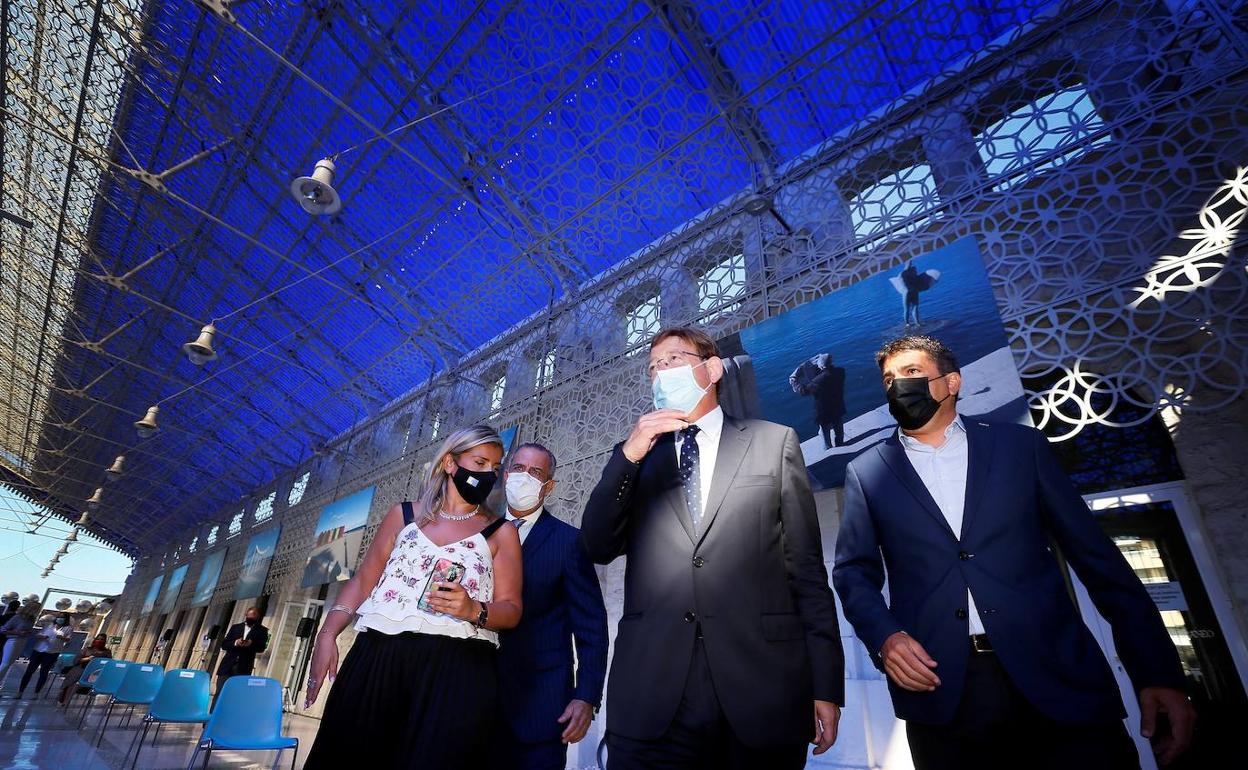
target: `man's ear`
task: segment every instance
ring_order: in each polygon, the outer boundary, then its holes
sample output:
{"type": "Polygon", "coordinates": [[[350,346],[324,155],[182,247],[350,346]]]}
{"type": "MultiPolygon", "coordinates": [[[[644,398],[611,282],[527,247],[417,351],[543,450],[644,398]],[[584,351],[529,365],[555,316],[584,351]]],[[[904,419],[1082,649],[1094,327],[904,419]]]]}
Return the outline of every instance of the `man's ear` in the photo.
{"type": "Polygon", "coordinates": [[[709,381],[712,385],[718,382],[723,378],[724,372],[724,366],[722,358],[716,356],[712,356],[706,360],[706,370],[709,377],[709,381]]]}
{"type": "Polygon", "coordinates": [[[953,372],[947,376],[947,385],[951,394],[955,396],[959,394],[962,382],[960,372],[953,372]]]}

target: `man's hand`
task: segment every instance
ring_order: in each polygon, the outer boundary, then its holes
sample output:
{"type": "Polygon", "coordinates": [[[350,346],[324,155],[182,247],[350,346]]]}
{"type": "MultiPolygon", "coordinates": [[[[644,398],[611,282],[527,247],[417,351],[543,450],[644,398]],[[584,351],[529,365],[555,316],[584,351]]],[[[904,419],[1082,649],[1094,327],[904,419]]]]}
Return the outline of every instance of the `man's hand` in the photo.
{"type": "Polygon", "coordinates": [[[921,644],[904,632],[894,632],[885,642],[880,652],[887,674],[896,684],[904,689],[916,692],[930,692],[940,685],[940,680],[932,670],[938,665],[927,653],[921,644]]]}
{"type": "Polygon", "coordinates": [[[625,456],[634,463],[639,463],[655,444],[659,436],[665,433],[681,430],[688,426],[687,418],[689,414],[673,409],[660,409],[641,416],[623,445],[622,450],[625,456]]]}
{"type": "Polygon", "coordinates": [[[561,736],[563,744],[577,743],[584,738],[594,717],[592,705],[584,700],[574,699],[569,702],[562,715],[557,719],[558,723],[567,724],[561,736]]]}
{"type": "Polygon", "coordinates": [[[1168,765],[1190,746],[1196,719],[1195,709],[1186,694],[1176,689],[1164,687],[1145,687],[1140,691],[1139,700],[1141,711],[1141,735],[1151,740],[1155,734],[1158,713],[1166,714],[1170,727],[1169,733],[1161,736],[1153,743],[1153,750],[1160,765],[1168,765]]]}
{"type": "Polygon", "coordinates": [[[819,755],[830,749],[837,739],[840,710],[839,706],[829,701],[814,700],[814,712],[815,726],[814,737],[811,742],[817,747],[812,751],[812,755],[819,755]]]}

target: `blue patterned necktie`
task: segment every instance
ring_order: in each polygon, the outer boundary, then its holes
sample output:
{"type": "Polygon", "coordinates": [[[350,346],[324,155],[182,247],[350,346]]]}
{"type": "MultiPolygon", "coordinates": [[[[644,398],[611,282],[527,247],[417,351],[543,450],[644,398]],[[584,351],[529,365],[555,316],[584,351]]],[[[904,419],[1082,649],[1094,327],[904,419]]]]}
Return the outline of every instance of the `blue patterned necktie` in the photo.
{"type": "Polygon", "coordinates": [[[699,530],[702,516],[700,473],[700,458],[696,435],[700,429],[695,423],[680,431],[682,439],[679,468],[678,468],[686,502],[692,521],[695,533],[699,530]]]}

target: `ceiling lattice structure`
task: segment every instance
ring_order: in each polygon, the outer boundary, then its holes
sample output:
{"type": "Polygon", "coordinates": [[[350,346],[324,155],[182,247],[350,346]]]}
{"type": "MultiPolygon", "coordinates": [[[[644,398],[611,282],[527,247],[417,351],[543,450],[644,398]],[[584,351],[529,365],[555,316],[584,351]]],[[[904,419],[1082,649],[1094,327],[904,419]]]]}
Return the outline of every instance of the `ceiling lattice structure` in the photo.
{"type": "Polygon", "coordinates": [[[58,499],[75,516],[118,454],[126,454],[126,472],[106,492],[89,528],[126,551],[142,552],[157,525],[188,530],[309,458],[320,446],[524,319],[570,295],[647,244],[731,196],[768,188],[782,168],[972,58],[988,55],[1010,35],[1063,11],[1058,3],[1029,0],[982,2],[711,2],[631,0],[585,3],[512,0],[442,3],[139,0],[3,0],[3,113],[0,244],[0,462],[13,485],[58,499]],[[327,218],[305,215],[286,188],[324,156],[335,156],[344,209],[327,218]],[[221,358],[197,369],[179,350],[212,320],[221,358]],[[158,403],[161,433],[140,442],[131,424],[158,403]]]}

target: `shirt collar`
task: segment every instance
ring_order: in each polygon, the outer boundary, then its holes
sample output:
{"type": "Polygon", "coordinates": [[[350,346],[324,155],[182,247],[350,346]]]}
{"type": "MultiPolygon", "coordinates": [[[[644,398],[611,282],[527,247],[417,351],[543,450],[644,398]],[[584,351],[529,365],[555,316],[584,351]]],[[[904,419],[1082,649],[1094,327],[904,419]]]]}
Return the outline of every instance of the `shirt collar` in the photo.
{"type": "MultiPolygon", "coordinates": [[[[522,518],[526,522],[525,526],[531,529],[544,513],[544,505],[533,512],[522,518]]],[[[514,515],[508,506],[505,516],[506,521],[515,521],[521,518],[514,515]]]]}
{"type": "Polygon", "coordinates": [[[706,434],[708,438],[717,442],[722,432],[724,420],[724,414],[721,406],[716,406],[714,409],[704,415],[693,423],[699,427],[700,431],[706,434]]]}
{"type": "Polygon", "coordinates": [[[950,438],[956,433],[961,433],[965,434],[965,427],[961,419],[960,415],[955,414],[955,418],[947,428],[944,433],[945,442],[939,447],[932,447],[906,434],[899,429],[897,435],[904,449],[918,451],[935,451],[946,445],[950,438]]]}

